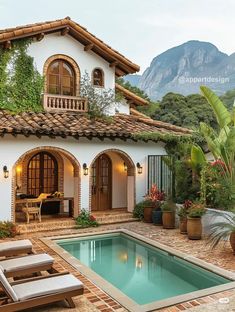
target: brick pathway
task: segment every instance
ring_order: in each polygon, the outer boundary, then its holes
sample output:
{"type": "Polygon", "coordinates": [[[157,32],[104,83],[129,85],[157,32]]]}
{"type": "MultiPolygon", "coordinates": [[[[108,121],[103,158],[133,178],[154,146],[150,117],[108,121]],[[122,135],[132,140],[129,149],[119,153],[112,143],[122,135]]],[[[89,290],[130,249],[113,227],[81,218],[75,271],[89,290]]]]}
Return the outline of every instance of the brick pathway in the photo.
{"type": "MultiPolygon", "coordinates": [[[[222,245],[213,251],[206,245],[205,240],[197,241],[189,241],[185,235],[179,234],[179,230],[165,230],[160,227],[140,222],[127,223],[112,225],[104,225],[97,228],[91,228],[82,230],[70,229],[65,229],[61,230],[27,234],[17,236],[18,239],[29,238],[32,242],[36,252],[46,252],[55,258],[55,266],[59,271],[68,270],[81,280],[85,286],[85,292],[83,296],[75,298],[76,308],[68,310],[62,303],[41,308],[30,310],[32,312],[61,312],[69,311],[73,312],[77,311],[82,312],[92,311],[106,312],[110,311],[123,312],[126,310],[105,293],[77,271],[39,240],[39,238],[56,235],[72,234],[101,231],[102,230],[125,228],[174,248],[194,256],[228,270],[235,272],[235,256],[233,255],[229,245],[222,245]]],[[[177,312],[186,310],[191,311],[205,312],[220,311],[235,311],[235,290],[232,290],[183,303],[166,309],[162,309],[157,311],[172,312],[177,312]],[[218,304],[218,299],[224,297],[230,297],[230,303],[226,305],[218,304]]]]}

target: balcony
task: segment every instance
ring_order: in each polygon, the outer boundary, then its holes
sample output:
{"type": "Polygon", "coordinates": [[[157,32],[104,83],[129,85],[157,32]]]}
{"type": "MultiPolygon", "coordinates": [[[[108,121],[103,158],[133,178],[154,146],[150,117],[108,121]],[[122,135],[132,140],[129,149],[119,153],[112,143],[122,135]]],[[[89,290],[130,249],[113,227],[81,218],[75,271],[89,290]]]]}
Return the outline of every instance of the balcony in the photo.
{"type": "Polygon", "coordinates": [[[68,96],[53,94],[43,94],[43,102],[44,110],[48,112],[63,112],[67,111],[78,112],[87,112],[88,110],[88,103],[86,98],[84,98],[73,96],[68,96]]]}

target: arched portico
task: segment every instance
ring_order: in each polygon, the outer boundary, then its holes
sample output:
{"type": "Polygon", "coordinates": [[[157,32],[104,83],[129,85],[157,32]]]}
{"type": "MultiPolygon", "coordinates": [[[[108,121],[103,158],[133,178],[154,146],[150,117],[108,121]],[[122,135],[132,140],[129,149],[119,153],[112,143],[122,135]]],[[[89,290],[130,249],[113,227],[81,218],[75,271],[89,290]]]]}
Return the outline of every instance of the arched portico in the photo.
{"type": "MultiPolygon", "coordinates": [[[[20,216],[20,208],[17,207],[17,201],[23,193],[27,196],[37,196],[41,193],[49,193],[58,192],[63,193],[65,198],[72,198],[74,207],[72,212],[73,218],[78,215],[80,208],[80,184],[81,186],[80,177],[80,165],[77,159],[69,152],[62,148],[49,146],[42,146],[27,151],[22,155],[19,158],[15,163],[12,170],[12,219],[17,222],[17,217],[20,216]]],[[[62,208],[57,215],[68,215],[68,203],[65,201],[61,203],[62,208]]],[[[46,214],[50,214],[50,212],[45,211],[46,214]]]]}
{"type": "Polygon", "coordinates": [[[128,154],[118,149],[108,149],[101,152],[95,157],[90,166],[90,193],[90,211],[99,211],[123,208],[131,212],[133,210],[135,202],[135,167],[134,163],[128,154]]]}

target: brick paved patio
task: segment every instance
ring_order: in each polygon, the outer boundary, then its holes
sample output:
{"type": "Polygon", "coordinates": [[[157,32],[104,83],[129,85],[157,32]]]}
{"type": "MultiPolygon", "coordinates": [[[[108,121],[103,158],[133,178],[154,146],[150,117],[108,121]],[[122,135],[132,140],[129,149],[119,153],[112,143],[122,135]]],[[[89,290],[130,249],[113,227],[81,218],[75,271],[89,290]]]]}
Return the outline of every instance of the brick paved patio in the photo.
{"type": "MultiPolygon", "coordinates": [[[[52,312],[56,311],[60,312],[69,311],[73,312],[77,311],[81,312],[94,311],[106,312],[111,311],[122,312],[127,311],[90,281],[78,272],[44,244],[43,244],[39,238],[56,235],[74,234],[86,232],[125,228],[149,238],[160,242],[166,245],[194,256],[228,270],[235,272],[235,258],[228,244],[220,245],[217,249],[212,251],[205,243],[205,240],[197,241],[189,241],[186,236],[179,234],[179,230],[165,230],[160,227],[140,222],[133,222],[121,224],[104,225],[97,228],[80,230],[72,229],[65,229],[61,230],[27,234],[17,236],[17,239],[28,238],[32,241],[36,252],[46,252],[55,258],[56,262],[55,266],[59,271],[68,270],[80,279],[81,279],[85,286],[85,292],[83,296],[75,298],[76,309],[66,309],[63,303],[46,307],[31,310],[31,312],[52,312]]],[[[157,311],[172,312],[181,311],[185,310],[198,312],[227,311],[235,311],[235,290],[232,290],[201,298],[192,301],[179,304],[175,306],[159,310],[157,311]],[[227,304],[219,304],[218,300],[224,297],[230,297],[230,302],[227,304]]]]}

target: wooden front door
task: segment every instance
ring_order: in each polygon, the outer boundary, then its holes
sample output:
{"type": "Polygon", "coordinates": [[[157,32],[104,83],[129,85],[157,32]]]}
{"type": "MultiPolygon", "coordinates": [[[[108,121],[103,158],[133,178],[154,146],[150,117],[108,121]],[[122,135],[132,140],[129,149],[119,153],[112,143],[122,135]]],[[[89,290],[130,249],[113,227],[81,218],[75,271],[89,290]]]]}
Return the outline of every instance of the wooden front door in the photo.
{"type": "Polygon", "coordinates": [[[91,191],[92,195],[91,204],[91,209],[94,211],[111,209],[112,203],[111,205],[112,197],[112,164],[110,159],[106,154],[102,154],[94,163],[92,167],[92,184],[91,191]]]}
{"type": "Polygon", "coordinates": [[[28,166],[28,171],[27,173],[28,177],[27,194],[33,195],[37,197],[42,193],[52,193],[58,190],[58,165],[56,160],[54,156],[47,152],[39,152],[30,159],[28,166]]]}

